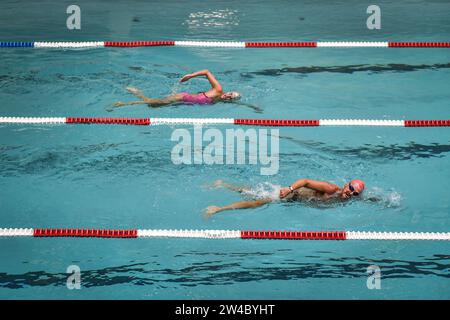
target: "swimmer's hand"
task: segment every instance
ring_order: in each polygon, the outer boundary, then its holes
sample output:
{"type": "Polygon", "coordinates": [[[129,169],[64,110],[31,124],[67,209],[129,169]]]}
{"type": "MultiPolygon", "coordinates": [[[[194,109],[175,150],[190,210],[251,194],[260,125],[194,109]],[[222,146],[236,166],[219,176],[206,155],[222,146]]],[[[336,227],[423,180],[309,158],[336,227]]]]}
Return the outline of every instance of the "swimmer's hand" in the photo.
{"type": "Polygon", "coordinates": [[[291,193],[290,189],[288,188],[281,188],[280,191],[279,195],[280,199],[283,199],[284,198],[291,193]]]}
{"type": "Polygon", "coordinates": [[[183,82],[185,82],[192,78],[192,74],[188,74],[184,76],[180,79],[181,84],[183,82]]]}

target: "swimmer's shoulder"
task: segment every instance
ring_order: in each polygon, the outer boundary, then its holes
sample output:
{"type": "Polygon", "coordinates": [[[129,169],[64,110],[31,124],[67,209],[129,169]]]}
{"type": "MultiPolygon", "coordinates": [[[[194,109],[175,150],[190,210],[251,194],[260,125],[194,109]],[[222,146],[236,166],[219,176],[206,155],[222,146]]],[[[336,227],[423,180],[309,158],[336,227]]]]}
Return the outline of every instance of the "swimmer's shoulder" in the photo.
{"type": "Polygon", "coordinates": [[[338,185],[331,183],[329,183],[330,186],[333,190],[332,194],[335,194],[341,191],[341,189],[338,185]]]}

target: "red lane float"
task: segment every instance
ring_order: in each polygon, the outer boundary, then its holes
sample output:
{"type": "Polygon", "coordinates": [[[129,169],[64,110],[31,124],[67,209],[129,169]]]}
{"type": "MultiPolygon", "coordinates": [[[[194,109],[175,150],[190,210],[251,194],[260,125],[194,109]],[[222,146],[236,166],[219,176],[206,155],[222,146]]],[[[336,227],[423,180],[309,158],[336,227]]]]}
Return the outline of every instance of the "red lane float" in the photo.
{"type": "Polygon", "coordinates": [[[450,42],[400,42],[378,41],[284,41],[268,42],[264,41],[260,42],[229,41],[199,40],[201,41],[191,40],[157,40],[155,41],[83,41],[79,42],[61,41],[41,42],[37,41],[33,42],[0,41],[0,47],[9,48],[25,47],[38,48],[86,48],[123,47],[143,47],[166,46],[202,47],[255,48],[314,48],[318,47],[325,48],[398,48],[446,48],[450,47],[450,42]]]}
{"type": "Polygon", "coordinates": [[[446,127],[450,126],[450,120],[405,120],[405,127],[446,127]]]}
{"type": "Polygon", "coordinates": [[[315,126],[319,126],[319,120],[287,120],[265,119],[235,119],[234,122],[235,125],[239,125],[262,126],[315,126]]]}
{"type": "Polygon", "coordinates": [[[418,48],[427,48],[432,47],[430,48],[445,47],[450,47],[450,42],[388,42],[388,46],[391,47],[406,47],[413,48],[411,47],[418,48]]]}
{"type": "Polygon", "coordinates": [[[111,41],[107,41],[103,43],[105,47],[133,47],[154,46],[173,46],[175,45],[175,41],[131,41],[119,42],[111,41]]]}
{"type": "Polygon", "coordinates": [[[42,229],[34,229],[33,237],[86,237],[109,238],[137,238],[137,230],[116,230],[94,229],[53,229],[46,228],[42,229]]]}
{"type": "Polygon", "coordinates": [[[306,127],[329,126],[372,126],[411,127],[450,127],[450,120],[446,119],[438,120],[387,120],[365,119],[318,119],[307,120],[285,119],[272,119],[220,118],[114,118],[92,117],[0,117],[0,124],[97,124],[130,125],[139,125],[143,126],[150,125],[167,125],[171,126],[180,125],[235,125],[279,127],[306,127]]]}
{"type": "Polygon", "coordinates": [[[253,47],[253,48],[257,47],[261,48],[274,47],[317,47],[317,42],[246,42],[244,47],[253,47]]]}
{"type": "Polygon", "coordinates": [[[91,117],[66,117],[66,123],[77,124],[113,124],[134,125],[150,125],[150,118],[111,118],[91,117]]]}
{"type": "Polygon", "coordinates": [[[322,232],[310,231],[312,232],[304,231],[241,231],[241,239],[275,239],[298,240],[346,240],[346,231],[328,231],[322,232]]]}
{"type": "Polygon", "coordinates": [[[70,228],[66,229],[60,228],[56,229],[46,228],[40,228],[36,229],[28,228],[0,228],[0,238],[21,237],[48,237],[52,238],[61,237],[74,237],[85,238],[89,237],[100,238],[192,238],[215,239],[255,239],[259,240],[263,239],[272,240],[332,240],[336,241],[347,240],[439,240],[450,241],[450,232],[384,232],[362,231],[285,231],[218,230],[194,230],[160,229],[119,230],[101,229],[76,229],[70,228]]]}

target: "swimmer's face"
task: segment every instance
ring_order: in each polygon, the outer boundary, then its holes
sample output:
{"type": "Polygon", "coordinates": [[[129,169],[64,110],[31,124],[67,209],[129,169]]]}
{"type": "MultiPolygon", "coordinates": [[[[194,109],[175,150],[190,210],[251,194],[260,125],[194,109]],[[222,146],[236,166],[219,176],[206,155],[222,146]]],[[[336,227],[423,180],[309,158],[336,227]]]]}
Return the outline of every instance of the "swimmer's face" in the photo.
{"type": "Polygon", "coordinates": [[[221,98],[222,100],[227,101],[237,100],[240,99],[241,96],[240,93],[236,92],[227,92],[223,94],[222,93],[221,98]]]}
{"type": "Polygon", "coordinates": [[[363,191],[365,187],[365,185],[363,181],[359,180],[353,180],[343,186],[341,197],[344,199],[348,199],[355,196],[359,196],[363,191]]]}

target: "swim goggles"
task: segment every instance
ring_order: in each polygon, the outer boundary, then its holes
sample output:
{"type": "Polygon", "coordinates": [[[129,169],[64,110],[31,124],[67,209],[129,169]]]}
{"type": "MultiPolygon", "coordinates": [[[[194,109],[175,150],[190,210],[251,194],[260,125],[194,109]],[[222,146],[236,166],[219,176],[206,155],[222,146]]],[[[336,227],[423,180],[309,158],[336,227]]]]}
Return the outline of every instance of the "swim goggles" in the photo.
{"type": "Polygon", "coordinates": [[[355,191],[354,187],[350,184],[349,183],[349,188],[352,193],[352,195],[357,196],[359,195],[359,193],[355,191]]]}

